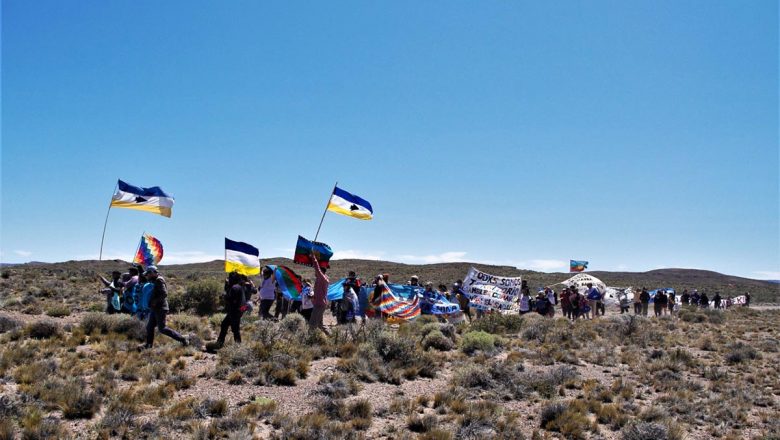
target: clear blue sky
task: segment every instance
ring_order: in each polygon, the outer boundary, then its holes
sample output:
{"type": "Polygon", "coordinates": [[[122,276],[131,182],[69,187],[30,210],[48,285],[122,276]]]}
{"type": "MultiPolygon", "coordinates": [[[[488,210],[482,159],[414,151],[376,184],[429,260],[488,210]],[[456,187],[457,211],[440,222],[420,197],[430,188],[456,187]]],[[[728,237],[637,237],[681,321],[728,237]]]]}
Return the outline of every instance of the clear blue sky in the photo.
{"type": "Polygon", "coordinates": [[[298,233],[312,238],[333,182],[373,203],[376,220],[365,222],[329,213],[320,237],[342,257],[370,257],[415,263],[459,260],[509,264],[528,269],[566,271],[569,258],[591,260],[591,269],[641,271],[662,267],[703,268],[755,278],[780,278],[780,187],[778,149],[778,6],[776,1],[445,2],[47,1],[2,1],[2,262],[57,261],[97,257],[106,209],[117,178],[142,186],[159,185],[177,198],[172,219],[136,211],[112,209],[103,256],[130,259],[143,230],[160,238],[166,248],[165,264],[222,258],[224,236],[256,245],[264,256],[291,256],[298,233]]]}

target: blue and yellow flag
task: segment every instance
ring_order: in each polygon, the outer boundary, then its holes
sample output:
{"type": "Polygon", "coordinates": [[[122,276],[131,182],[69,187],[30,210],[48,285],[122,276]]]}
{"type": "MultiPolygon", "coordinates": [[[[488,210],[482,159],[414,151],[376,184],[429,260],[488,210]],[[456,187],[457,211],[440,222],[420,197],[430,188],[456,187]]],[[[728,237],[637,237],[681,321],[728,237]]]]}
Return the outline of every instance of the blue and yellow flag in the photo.
{"type": "Polygon", "coordinates": [[[253,246],[246,243],[234,241],[225,237],[225,271],[229,273],[234,271],[244,275],[251,276],[260,274],[259,250],[253,246]]]}
{"type": "Polygon", "coordinates": [[[373,212],[371,204],[367,201],[361,198],[339,188],[335,187],[328,205],[327,210],[348,216],[364,220],[370,220],[373,216],[373,212]]]}
{"type": "Polygon", "coordinates": [[[118,180],[117,190],[112,197],[111,207],[123,208],[140,210],[157,214],[167,217],[171,217],[172,209],[174,202],[174,198],[166,193],[159,187],[152,187],[146,188],[133,186],[123,181],[118,180]]]}

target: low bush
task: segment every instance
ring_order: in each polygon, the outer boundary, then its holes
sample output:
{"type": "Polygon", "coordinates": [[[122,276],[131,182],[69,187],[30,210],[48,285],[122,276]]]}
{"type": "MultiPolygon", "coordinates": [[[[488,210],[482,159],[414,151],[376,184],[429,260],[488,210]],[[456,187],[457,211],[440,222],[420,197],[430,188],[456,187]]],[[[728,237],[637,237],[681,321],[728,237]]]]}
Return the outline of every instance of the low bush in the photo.
{"type": "Polygon", "coordinates": [[[427,349],[432,348],[436,350],[443,351],[448,351],[454,349],[454,342],[450,338],[445,336],[441,331],[437,329],[427,334],[422,341],[422,345],[423,349],[427,349]]]}
{"type": "Polygon", "coordinates": [[[29,337],[37,339],[46,339],[62,335],[62,330],[59,324],[55,321],[48,319],[40,319],[42,320],[35,321],[29,324],[26,328],[26,332],[29,337]]]}
{"type": "Polygon", "coordinates": [[[52,317],[61,317],[70,316],[71,312],[70,308],[64,304],[58,304],[50,306],[46,309],[45,314],[52,317]]]}
{"type": "Polygon", "coordinates": [[[650,422],[640,422],[636,423],[633,423],[627,426],[622,430],[621,435],[622,440],[679,440],[683,437],[679,431],[675,429],[671,429],[666,425],[660,423],[650,422]]]}
{"type": "Polygon", "coordinates": [[[339,399],[348,397],[352,395],[357,395],[361,387],[351,376],[347,376],[340,373],[334,373],[321,376],[319,384],[315,391],[317,393],[328,397],[332,399],[339,399]]]}
{"type": "Polygon", "coordinates": [[[69,391],[63,395],[63,400],[61,407],[64,419],[91,419],[94,414],[100,409],[101,401],[100,397],[95,393],[80,387],[69,387],[69,391]]]}
{"type": "Polygon", "coordinates": [[[477,320],[473,321],[470,325],[470,329],[476,331],[482,331],[493,334],[517,333],[522,327],[523,323],[523,318],[516,314],[489,313],[477,320]]]}
{"type": "Polygon", "coordinates": [[[4,333],[22,327],[22,322],[9,316],[4,315],[0,315],[0,333],[4,333]]]}
{"type": "Polygon", "coordinates": [[[471,331],[464,334],[461,343],[461,350],[465,353],[469,355],[473,354],[477,352],[482,352],[487,354],[491,354],[495,352],[501,347],[502,343],[500,338],[492,334],[482,331],[471,331]]]}
{"type": "Polygon", "coordinates": [[[737,343],[732,344],[727,348],[727,352],[725,358],[728,363],[732,364],[741,363],[758,358],[759,356],[758,352],[751,346],[738,341],[737,343]]]}
{"type": "Polygon", "coordinates": [[[192,311],[201,316],[209,315],[217,312],[220,308],[221,297],[224,289],[223,284],[216,280],[212,279],[207,279],[194,282],[187,285],[183,293],[170,295],[169,300],[169,305],[175,312],[192,311]]]}

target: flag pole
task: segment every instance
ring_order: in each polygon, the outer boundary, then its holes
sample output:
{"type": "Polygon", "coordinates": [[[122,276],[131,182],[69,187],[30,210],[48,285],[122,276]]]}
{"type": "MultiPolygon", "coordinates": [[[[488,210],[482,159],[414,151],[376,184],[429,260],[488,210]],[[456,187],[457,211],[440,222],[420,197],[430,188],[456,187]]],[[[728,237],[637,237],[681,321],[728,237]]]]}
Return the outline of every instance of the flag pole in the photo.
{"type": "Polygon", "coordinates": [[[108,220],[113,199],[113,195],[118,187],[118,183],[117,183],[113,192],[112,193],[112,198],[109,204],[107,214],[104,222],[104,226],[102,234],[101,241],[99,256],[99,261],[102,261],[102,254],[105,234],[108,220]]]}
{"type": "Polygon", "coordinates": [[[330,195],[329,194],[328,202],[322,215],[315,237],[313,241],[316,241],[326,214],[329,206],[331,197],[335,192],[338,183],[337,180],[332,191],[330,195]]]}

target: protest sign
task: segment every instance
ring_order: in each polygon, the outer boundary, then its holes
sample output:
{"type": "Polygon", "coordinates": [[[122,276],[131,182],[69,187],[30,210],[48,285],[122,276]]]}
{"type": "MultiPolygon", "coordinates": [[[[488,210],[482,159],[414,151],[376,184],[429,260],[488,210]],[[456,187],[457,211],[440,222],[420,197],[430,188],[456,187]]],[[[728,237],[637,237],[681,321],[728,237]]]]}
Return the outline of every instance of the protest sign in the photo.
{"type": "Polygon", "coordinates": [[[503,277],[489,274],[472,267],[469,271],[464,279],[461,290],[470,298],[469,307],[479,310],[497,310],[505,313],[518,310],[518,306],[517,301],[521,292],[521,277],[503,277]]]}

